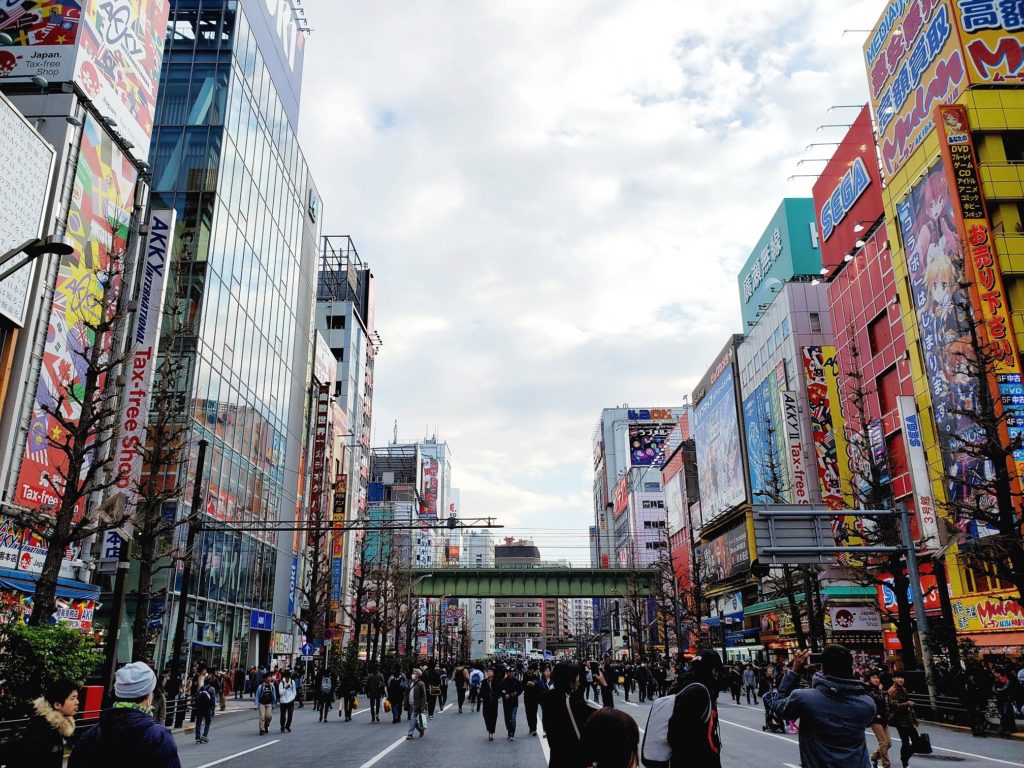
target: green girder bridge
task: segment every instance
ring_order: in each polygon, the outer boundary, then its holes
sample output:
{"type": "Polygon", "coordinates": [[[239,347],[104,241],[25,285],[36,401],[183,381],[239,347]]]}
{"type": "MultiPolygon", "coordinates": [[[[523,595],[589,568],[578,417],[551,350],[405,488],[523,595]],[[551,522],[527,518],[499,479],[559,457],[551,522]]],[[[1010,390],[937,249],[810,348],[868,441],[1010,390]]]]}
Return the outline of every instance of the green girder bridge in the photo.
{"type": "Polygon", "coordinates": [[[596,597],[607,598],[650,597],[655,591],[661,577],[658,567],[639,569],[573,568],[544,567],[532,568],[503,567],[499,568],[445,568],[415,568],[408,571],[412,578],[412,593],[418,597],[499,598],[522,597],[596,597]]]}

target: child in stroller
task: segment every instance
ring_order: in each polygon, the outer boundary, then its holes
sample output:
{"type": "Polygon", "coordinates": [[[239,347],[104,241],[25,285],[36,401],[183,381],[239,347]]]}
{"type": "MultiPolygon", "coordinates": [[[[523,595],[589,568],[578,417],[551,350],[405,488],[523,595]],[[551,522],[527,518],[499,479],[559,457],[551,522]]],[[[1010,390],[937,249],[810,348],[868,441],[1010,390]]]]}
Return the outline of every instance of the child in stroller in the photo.
{"type": "Polygon", "coordinates": [[[785,733],[786,729],[785,725],[781,718],[772,712],[768,706],[769,701],[763,700],[763,704],[765,713],[765,722],[762,727],[762,731],[770,731],[774,733],[785,733]]]}

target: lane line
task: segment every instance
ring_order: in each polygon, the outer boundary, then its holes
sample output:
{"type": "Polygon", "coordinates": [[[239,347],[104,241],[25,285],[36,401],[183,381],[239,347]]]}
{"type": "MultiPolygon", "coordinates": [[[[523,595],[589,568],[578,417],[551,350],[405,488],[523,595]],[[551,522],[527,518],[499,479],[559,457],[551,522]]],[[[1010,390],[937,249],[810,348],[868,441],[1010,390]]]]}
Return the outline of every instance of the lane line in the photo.
{"type": "Polygon", "coordinates": [[[539,739],[544,759],[544,765],[547,766],[550,762],[550,748],[548,742],[546,733],[543,729],[543,725],[541,721],[538,723],[539,729],[539,739]]]}
{"type": "Polygon", "coordinates": [[[790,763],[783,763],[782,765],[786,768],[800,768],[800,767],[790,763]]]}
{"type": "Polygon", "coordinates": [[[279,742],[281,739],[276,739],[245,750],[199,766],[197,768],[210,768],[214,766],[270,746],[279,742]]]}
{"type": "Polygon", "coordinates": [[[719,722],[723,723],[759,734],[772,737],[786,741],[797,746],[798,743],[796,739],[792,739],[782,735],[765,731],[723,719],[719,716],[719,722]]]}
{"type": "Polygon", "coordinates": [[[403,736],[395,742],[361,765],[360,768],[369,768],[398,747],[407,740],[406,736],[403,736]]]}

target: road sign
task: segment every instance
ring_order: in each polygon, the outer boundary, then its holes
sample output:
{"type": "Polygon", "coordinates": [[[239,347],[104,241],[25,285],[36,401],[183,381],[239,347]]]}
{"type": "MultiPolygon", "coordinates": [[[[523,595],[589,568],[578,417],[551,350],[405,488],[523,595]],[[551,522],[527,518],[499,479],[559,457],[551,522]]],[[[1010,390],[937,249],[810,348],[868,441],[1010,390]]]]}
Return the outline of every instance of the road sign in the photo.
{"type": "Polygon", "coordinates": [[[313,645],[307,642],[301,645],[300,651],[303,656],[311,656],[314,649],[313,645]]]}
{"type": "Polygon", "coordinates": [[[778,505],[760,505],[754,507],[754,525],[758,559],[761,564],[770,565],[805,564],[823,564],[834,561],[836,544],[832,533],[830,516],[836,516],[844,513],[806,505],[778,505]],[[830,547],[833,551],[829,554],[825,550],[830,547]]]}
{"type": "Polygon", "coordinates": [[[331,629],[326,629],[323,633],[323,637],[325,641],[329,641],[333,639],[333,633],[331,629]]]}

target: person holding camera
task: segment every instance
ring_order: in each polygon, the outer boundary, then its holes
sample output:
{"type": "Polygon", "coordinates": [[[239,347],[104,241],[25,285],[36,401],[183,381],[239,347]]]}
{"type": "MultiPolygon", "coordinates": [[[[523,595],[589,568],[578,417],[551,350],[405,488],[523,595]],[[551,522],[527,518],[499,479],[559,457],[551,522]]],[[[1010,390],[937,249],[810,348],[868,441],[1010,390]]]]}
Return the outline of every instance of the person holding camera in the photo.
{"type": "Polygon", "coordinates": [[[854,678],[852,654],[845,646],[827,645],[820,657],[821,670],[813,675],[810,689],[799,689],[801,671],[811,659],[810,651],[800,651],[795,655],[791,669],[784,677],[777,692],[767,692],[765,699],[768,707],[783,720],[799,720],[799,749],[803,768],[868,768],[869,758],[865,733],[875,718],[876,707],[864,684],[854,678]]]}

